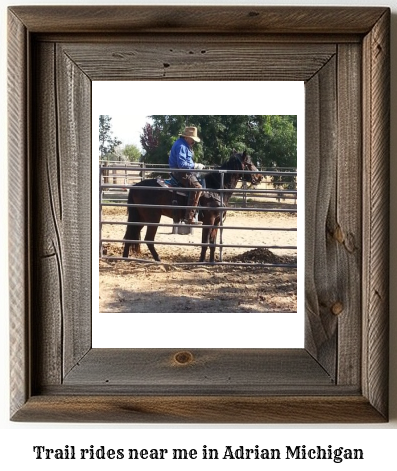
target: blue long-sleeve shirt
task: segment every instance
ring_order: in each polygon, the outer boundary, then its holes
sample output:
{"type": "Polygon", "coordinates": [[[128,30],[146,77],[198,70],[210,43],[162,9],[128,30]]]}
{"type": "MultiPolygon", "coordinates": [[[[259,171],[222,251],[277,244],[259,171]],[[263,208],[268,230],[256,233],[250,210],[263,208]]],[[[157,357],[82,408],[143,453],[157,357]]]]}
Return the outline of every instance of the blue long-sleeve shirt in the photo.
{"type": "Polygon", "coordinates": [[[194,169],[193,152],[183,137],[180,137],[173,145],[170,152],[169,159],[169,168],[194,169]]]}

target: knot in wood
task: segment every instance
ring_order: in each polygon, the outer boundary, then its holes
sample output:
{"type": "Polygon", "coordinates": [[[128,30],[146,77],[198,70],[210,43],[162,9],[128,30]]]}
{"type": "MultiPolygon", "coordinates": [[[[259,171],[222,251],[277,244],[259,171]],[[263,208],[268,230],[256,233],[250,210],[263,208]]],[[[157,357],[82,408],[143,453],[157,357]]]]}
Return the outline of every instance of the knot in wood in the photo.
{"type": "Polygon", "coordinates": [[[342,303],[341,302],[337,302],[333,304],[331,308],[332,313],[336,316],[339,316],[342,312],[344,308],[342,303]]]}
{"type": "Polygon", "coordinates": [[[341,245],[344,241],[344,234],[341,227],[338,225],[335,230],[333,235],[334,239],[336,239],[341,245]]]}
{"type": "Polygon", "coordinates": [[[194,357],[193,356],[189,351],[183,351],[175,354],[174,359],[178,364],[187,364],[192,362],[194,357]]]}

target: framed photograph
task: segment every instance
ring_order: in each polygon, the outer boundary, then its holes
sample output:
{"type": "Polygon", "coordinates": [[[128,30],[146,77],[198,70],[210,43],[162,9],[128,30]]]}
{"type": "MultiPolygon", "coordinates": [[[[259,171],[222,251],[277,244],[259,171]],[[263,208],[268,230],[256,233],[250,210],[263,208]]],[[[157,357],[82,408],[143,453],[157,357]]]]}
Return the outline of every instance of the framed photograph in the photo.
{"type": "MultiPolygon", "coordinates": [[[[8,9],[8,88],[10,212],[10,258],[11,420],[26,422],[239,423],[375,423],[388,421],[389,89],[389,9],[381,7],[289,7],[98,6],[18,7],[8,9]],[[305,94],[305,166],[304,305],[305,329],[304,348],[194,348],[182,338],[171,348],[92,348],[92,158],[92,86],[95,81],[232,81],[241,82],[304,81],[305,94]]],[[[189,318],[192,330],[200,321],[199,313],[189,318]]]]}
{"type": "Polygon", "coordinates": [[[247,81],[96,81],[92,83],[92,172],[93,216],[92,220],[93,276],[92,347],[169,348],[182,342],[190,348],[262,348],[303,347],[304,305],[304,257],[300,257],[297,267],[297,252],[304,253],[304,83],[300,81],[252,81],[247,88],[247,81]],[[197,224],[191,230],[182,223],[188,199],[181,188],[165,187],[172,184],[168,160],[172,143],[184,145],[184,138],[178,136],[187,127],[196,126],[199,139],[193,146],[194,161],[205,168],[192,171],[204,188],[198,205],[197,224]],[[211,263],[211,247],[203,250],[209,242],[208,223],[216,223],[214,256],[217,262],[211,263]],[[151,230],[155,249],[162,263],[156,263],[145,240],[151,230]],[[252,172],[240,174],[241,152],[246,152],[252,172]],[[125,254],[125,238],[140,241],[125,254]],[[221,186],[225,187],[221,202],[219,193],[210,193],[221,186]],[[133,149],[137,153],[132,162],[126,152],[133,149]],[[187,315],[193,321],[179,322],[181,315],[187,315]],[[228,208],[220,218],[219,206],[228,208]],[[98,278],[98,239],[100,257],[98,278]],[[101,138],[98,156],[98,134],[101,138]],[[146,228],[140,221],[150,222],[146,228]]]}

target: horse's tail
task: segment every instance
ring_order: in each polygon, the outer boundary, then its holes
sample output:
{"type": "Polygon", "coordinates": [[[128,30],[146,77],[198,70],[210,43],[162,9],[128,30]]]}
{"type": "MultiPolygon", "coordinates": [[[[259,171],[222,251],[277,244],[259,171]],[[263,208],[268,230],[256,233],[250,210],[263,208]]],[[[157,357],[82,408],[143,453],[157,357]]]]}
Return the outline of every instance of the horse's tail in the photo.
{"type": "MultiPolygon", "coordinates": [[[[126,231],[124,237],[125,240],[141,240],[141,231],[143,226],[134,224],[132,225],[127,225],[126,231]]],[[[127,207],[128,218],[128,222],[140,222],[140,216],[137,207],[127,207]]],[[[140,243],[131,243],[125,242],[124,247],[123,257],[128,258],[130,247],[136,253],[140,253],[140,243]]],[[[133,189],[129,189],[128,204],[134,204],[133,189]]]]}

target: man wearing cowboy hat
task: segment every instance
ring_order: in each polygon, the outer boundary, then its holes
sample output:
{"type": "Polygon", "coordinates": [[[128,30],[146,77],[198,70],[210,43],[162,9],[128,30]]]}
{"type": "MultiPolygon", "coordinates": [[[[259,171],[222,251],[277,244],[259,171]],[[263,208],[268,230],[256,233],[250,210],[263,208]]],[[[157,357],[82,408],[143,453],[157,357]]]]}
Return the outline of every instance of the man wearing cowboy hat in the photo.
{"type": "MultiPolygon", "coordinates": [[[[173,176],[183,187],[192,188],[202,188],[202,186],[197,179],[196,175],[192,174],[188,170],[195,169],[201,169],[205,167],[200,163],[194,163],[193,158],[194,155],[193,148],[194,143],[201,142],[197,134],[197,127],[186,127],[186,128],[177,141],[172,146],[169,157],[169,166],[170,168],[187,170],[186,172],[174,172],[173,176]]],[[[202,192],[200,191],[189,191],[188,206],[197,206],[202,192]]],[[[188,224],[194,224],[194,218],[195,210],[187,209],[185,215],[185,222],[188,224]]]]}

